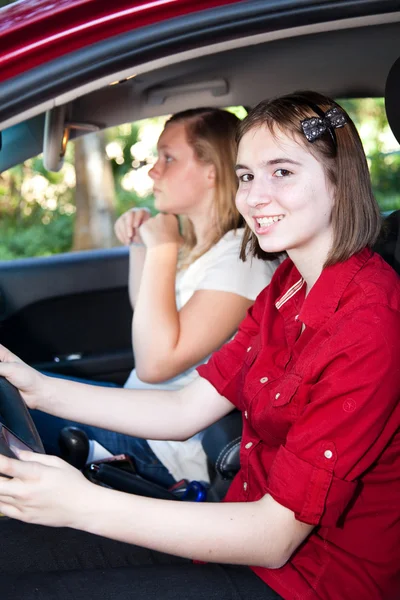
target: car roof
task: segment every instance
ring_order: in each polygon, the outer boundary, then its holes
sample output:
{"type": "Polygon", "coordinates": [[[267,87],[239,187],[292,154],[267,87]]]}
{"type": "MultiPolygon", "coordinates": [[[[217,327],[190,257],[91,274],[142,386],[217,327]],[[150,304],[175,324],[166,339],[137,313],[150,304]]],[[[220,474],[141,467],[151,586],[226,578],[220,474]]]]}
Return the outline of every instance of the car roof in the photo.
{"type": "MultiPolygon", "coordinates": [[[[102,0],[64,0],[61,5],[75,24],[79,12],[81,24],[98,22],[97,38],[80,38],[81,46],[77,50],[75,41],[66,39],[62,55],[51,54],[51,43],[57,46],[59,40],[46,36],[49,52],[41,63],[29,63],[29,37],[25,39],[26,70],[0,82],[0,128],[3,132],[3,149],[0,153],[0,171],[45,150],[45,165],[55,171],[60,165],[57,152],[67,125],[71,139],[86,132],[201,105],[227,106],[236,105],[252,106],[265,98],[301,89],[313,89],[335,97],[383,96],[387,73],[399,55],[400,9],[398,1],[380,0],[375,2],[360,0],[342,2],[307,0],[256,0],[245,2],[208,2],[192,3],[176,0],[153,2],[152,21],[136,21],[135,28],[105,31],[101,27],[101,16],[108,5],[107,19],[131,8],[134,3],[118,0],[111,4],[102,0]],[[93,12],[86,17],[89,6],[93,12]]],[[[24,0],[0,11],[0,48],[6,35],[3,16],[17,11],[20,23],[13,33],[31,32],[33,18],[23,11],[32,1],[24,0]]],[[[41,11],[36,16],[36,26],[50,18],[49,0],[39,0],[41,11]]],[[[61,10],[56,21],[59,33],[65,30],[60,22],[61,10]]],[[[0,65],[5,53],[0,51],[0,65]]]]}

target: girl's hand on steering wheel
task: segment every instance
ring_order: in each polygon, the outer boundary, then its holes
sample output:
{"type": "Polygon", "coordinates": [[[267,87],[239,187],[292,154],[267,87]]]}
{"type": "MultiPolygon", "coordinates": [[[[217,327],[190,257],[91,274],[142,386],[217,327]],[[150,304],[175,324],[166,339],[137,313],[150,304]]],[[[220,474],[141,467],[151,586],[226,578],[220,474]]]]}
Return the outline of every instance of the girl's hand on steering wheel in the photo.
{"type": "Polygon", "coordinates": [[[7,475],[12,479],[0,477],[0,512],[9,517],[29,523],[58,527],[78,527],[90,514],[95,498],[96,486],[88,481],[79,471],[58,457],[38,454],[21,450],[18,454],[20,460],[8,458],[0,455],[0,473],[7,475]]]}
{"type": "Polygon", "coordinates": [[[0,344],[0,376],[4,377],[13,385],[18,388],[25,402],[30,409],[38,408],[39,402],[42,407],[45,404],[47,399],[51,397],[51,391],[50,378],[40,373],[25,363],[4,346],[0,344]]]}

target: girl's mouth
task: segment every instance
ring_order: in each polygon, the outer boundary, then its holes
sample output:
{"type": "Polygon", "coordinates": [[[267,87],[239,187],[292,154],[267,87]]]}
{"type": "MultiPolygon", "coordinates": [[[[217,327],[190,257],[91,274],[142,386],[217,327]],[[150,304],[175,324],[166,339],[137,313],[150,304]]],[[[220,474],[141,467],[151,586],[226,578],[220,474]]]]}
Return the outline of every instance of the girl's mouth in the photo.
{"type": "Polygon", "coordinates": [[[272,215],[274,216],[253,217],[255,225],[255,233],[261,234],[269,231],[271,227],[283,219],[285,215],[272,215]]]}

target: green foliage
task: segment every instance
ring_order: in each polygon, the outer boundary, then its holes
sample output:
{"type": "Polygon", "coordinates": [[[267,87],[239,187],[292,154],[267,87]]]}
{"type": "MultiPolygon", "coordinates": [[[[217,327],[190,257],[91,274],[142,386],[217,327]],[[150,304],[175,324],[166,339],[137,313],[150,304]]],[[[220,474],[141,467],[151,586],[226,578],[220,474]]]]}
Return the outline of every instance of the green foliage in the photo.
{"type": "Polygon", "coordinates": [[[0,8],[2,8],[16,2],[16,0],[0,0],[0,8]]]}
{"type": "Polygon", "coordinates": [[[73,180],[68,184],[68,172],[73,168],[70,164],[59,173],[49,173],[44,169],[41,157],[36,157],[8,170],[0,176],[0,260],[7,260],[18,258],[49,255],[70,250],[72,242],[75,209],[72,185],[73,180]]]}
{"type": "Polygon", "coordinates": [[[383,98],[368,98],[366,99],[357,99],[339,100],[340,104],[345,108],[353,120],[360,133],[367,156],[371,177],[371,181],[375,197],[380,207],[383,212],[400,209],[400,149],[391,133],[390,128],[387,122],[383,98]],[[387,151],[387,145],[394,149],[387,151]]]}
{"type": "Polygon", "coordinates": [[[0,224],[0,259],[3,260],[36,256],[45,256],[69,251],[71,247],[74,221],[74,217],[63,214],[57,214],[50,222],[45,225],[41,222],[28,223],[24,222],[22,227],[17,223],[10,220],[2,220],[0,224]]]}
{"type": "Polygon", "coordinates": [[[377,152],[369,156],[370,169],[372,185],[374,192],[376,198],[382,211],[392,211],[400,208],[400,152],[387,154],[377,152]]]}

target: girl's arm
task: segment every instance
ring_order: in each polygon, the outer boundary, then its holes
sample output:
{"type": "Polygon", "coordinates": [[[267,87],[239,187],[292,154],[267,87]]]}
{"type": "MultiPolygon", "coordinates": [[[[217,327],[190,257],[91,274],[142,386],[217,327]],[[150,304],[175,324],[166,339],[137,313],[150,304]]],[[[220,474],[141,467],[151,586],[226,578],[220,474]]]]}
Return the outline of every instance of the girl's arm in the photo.
{"type": "Polygon", "coordinates": [[[132,308],[134,309],[139,291],[146,251],[145,247],[140,236],[139,229],[141,225],[151,218],[151,212],[146,208],[139,208],[135,207],[127,211],[118,218],[114,227],[116,235],[121,243],[125,245],[130,245],[129,256],[129,274],[128,283],[129,295],[132,308]]]}
{"type": "Polygon", "coordinates": [[[146,439],[184,440],[211,424],[232,410],[233,406],[227,399],[220,395],[210,383],[201,377],[197,378],[193,383],[178,391],[142,390],[132,390],[88,385],[69,380],[45,376],[24,363],[4,347],[0,345],[0,373],[19,389],[29,408],[43,411],[60,417],[146,439]]]}
{"type": "Polygon", "coordinates": [[[159,500],[135,496],[94,485],[86,480],[83,475],[58,458],[21,452],[21,461],[0,457],[0,471],[14,478],[0,483],[0,511],[7,516],[32,523],[81,529],[99,535],[179,556],[205,561],[279,568],[286,562],[297,547],[312,532],[312,526],[296,520],[292,511],[279,504],[268,494],[257,502],[241,503],[190,503],[159,500]]]}
{"type": "Polygon", "coordinates": [[[129,297],[132,308],[134,311],[136,306],[142,277],[146,254],[146,248],[144,245],[136,244],[132,244],[129,249],[129,270],[128,283],[129,297]]]}
{"type": "Polygon", "coordinates": [[[133,319],[133,335],[136,371],[142,380],[153,383],[166,381],[198,363],[219,347],[232,336],[253,302],[247,298],[234,293],[214,290],[198,290],[179,312],[176,305],[175,290],[176,267],[178,247],[172,244],[148,249],[138,298],[133,319]]]}
{"type": "MultiPolygon", "coordinates": [[[[234,334],[253,301],[241,294],[213,289],[203,289],[196,291],[182,309],[178,310],[176,303],[175,287],[180,240],[177,219],[171,215],[158,215],[140,227],[140,233],[147,247],[145,262],[133,318],[132,331],[136,370],[140,378],[146,382],[157,383],[170,379],[202,361],[234,334]]],[[[235,268],[237,260],[236,252],[229,266],[235,268]]]]}

